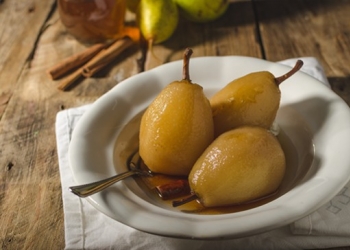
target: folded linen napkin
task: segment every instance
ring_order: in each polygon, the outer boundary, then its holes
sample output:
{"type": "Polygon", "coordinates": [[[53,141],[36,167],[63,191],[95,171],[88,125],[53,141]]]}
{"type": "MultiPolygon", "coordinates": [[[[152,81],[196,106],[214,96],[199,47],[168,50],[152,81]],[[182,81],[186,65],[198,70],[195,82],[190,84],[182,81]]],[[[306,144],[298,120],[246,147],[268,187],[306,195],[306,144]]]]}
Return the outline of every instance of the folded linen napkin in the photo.
{"type": "MultiPolygon", "coordinates": [[[[350,236],[350,181],[334,198],[315,212],[291,224],[291,229],[294,234],[309,235],[319,235],[350,236]]],[[[326,86],[330,87],[330,86],[321,66],[315,58],[305,58],[302,60],[306,63],[301,70],[314,77],[325,84],[326,86]]],[[[290,66],[294,66],[295,60],[291,59],[280,62],[281,63],[290,66]]]]}
{"type": "MultiPolygon", "coordinates": [[[[57,114],[56,121],[56,132],[58,156],[60,172],[64,213],[66,249],[116,249],[120,250],[139,249],[165,249],[169,250],[180,249],[262,249],[305,249],[350,246],[350,183],[331,201],[312,214],[290,225],[265,233],[250,237],[231,240],[210,241],[168,238],[144,233],[124,225],[104,215],[94,208],[87,200],[79,198],[68,191],[69,186],[75,185],[69,165],[68,154],[68,148],[72,132],[79,119],[85,111],[89,109],[90,105],[87,105],[62,111],[57,114]]],[[[322,68],[316,58],[302,58],[304,65],[302,70],[329,86],[322,68]]],[[[293,66],[297,59],[290,59],[279,63],[293,66]]]]}

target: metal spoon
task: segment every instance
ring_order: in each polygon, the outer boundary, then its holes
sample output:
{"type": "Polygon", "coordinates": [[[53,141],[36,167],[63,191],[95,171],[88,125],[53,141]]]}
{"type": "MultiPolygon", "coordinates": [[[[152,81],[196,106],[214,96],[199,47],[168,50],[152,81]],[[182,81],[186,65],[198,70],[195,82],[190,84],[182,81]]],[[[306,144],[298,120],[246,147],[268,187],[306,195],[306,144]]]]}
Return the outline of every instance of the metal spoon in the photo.
{"type": "Polygon", "coordinates": [[[143,170],[139,168],[140,164],[140,157],[139,155],[138,150],[132,154],[129,158],[127,162],[127,163],[129,170],[123,173],[98,181],[91,183],[75,186],[69,187],[69,190],[76,195],[83,198],[91,195],[101,191],[105,189],[115,183],[126,178],[134,175],[151,176],[152,176],[152,172],[147,170],[143,170]]]}

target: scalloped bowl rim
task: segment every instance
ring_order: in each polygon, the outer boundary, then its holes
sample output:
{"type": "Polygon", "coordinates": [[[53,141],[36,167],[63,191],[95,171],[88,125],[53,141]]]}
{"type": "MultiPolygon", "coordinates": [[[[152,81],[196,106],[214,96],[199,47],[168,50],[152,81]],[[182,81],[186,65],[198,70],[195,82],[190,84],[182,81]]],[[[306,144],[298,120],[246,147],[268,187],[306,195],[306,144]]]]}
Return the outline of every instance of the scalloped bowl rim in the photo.
{"type": "MultiPolygon", "coordinates": [[[[130,190],[128,186],[132,179],[117,183],[104,191],[87,198],[94,207],[111,218],[129,226],[148,233],[172,237],[206,239],[238,238],[264,232],[286,225],[311,213],[334,197],[350,179],[350,158],[348,154],[350,147],[350,113],[347,104],[327,87],[312,77],[302,72],[298,72],[280,86],[282,94],[281,107],[290,105],[306,123],[311,134],[318,161],[313,161],[312,171],[308,172],[293,189],[267,204],[244,211],[230,214],[208,215],[187,214],[155,205],[130,190]],[[317,113],[312,105],[307,104],[312,101],[321,102],[319,113],[310,116],[310,112],[317,113]],[[301,104],[313,110],[305,110],[301,104]],[[333,170],[337,165],[337,171],[333,170]]],[[[113,152],[115,141],[122,127],[138,113],[144,110],[166,84],[181,77],[182,61],[178,60],[158,67],[131,77],[119,83],[112,89],[98,99],[80,120],[74,130],[69,148],[70,167],[76,183],[81,184],[105,178],[117,173],[121,168],[114,166],[113,152]]],[[[289,68],[283,65],[256,58],[240,56],[223,56],[219,57],[193,57],[190,62],[191,80],[203,86],[205,93],[209,96],[233,79],[253,71],[268,70],[276,75],[285,73],[289,68]]]]}

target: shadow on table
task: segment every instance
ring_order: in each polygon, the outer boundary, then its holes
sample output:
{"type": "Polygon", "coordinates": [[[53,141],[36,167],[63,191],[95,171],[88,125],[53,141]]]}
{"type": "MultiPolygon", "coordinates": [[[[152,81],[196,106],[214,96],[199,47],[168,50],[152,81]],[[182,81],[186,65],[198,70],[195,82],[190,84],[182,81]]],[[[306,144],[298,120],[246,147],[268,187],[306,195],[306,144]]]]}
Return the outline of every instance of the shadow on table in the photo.
{"type": "Polygon", "coordinates": [[[331,86],[333,91],[336,93],[350,106],[350,76],[347,76],[343,77],[329,77],[328,80],[331,86]]]}
{"type": "Polygon", "coordinates": [[[333,1],[325,0],[311,1],[313,0],[305,1],[296,0],[291,1],[269,0],[253,0],[251,1],[242,1],[231,3],[228,9],[224,15],[218,19],[214,21],[206,23],[197,23],[191,22],[180,16],[180,22],[172,38],[162,44],[165,46],[174,51],[181,51],[187,47],[194,47],[206,41],[219,43],[221,37],[226,36],[228,32],[241,32],[237,29],[246,25],[255,25],[255,35],[258,42],[259,36],[259,30],[258,32],[259,23],[272,21],[277,22],[282,19],[291,18],[297,16],[314,15],[316,16],[320,13],[326,13],[332,8],[338,8],[339,4],[342,4],[341,1],[333,1]]]}

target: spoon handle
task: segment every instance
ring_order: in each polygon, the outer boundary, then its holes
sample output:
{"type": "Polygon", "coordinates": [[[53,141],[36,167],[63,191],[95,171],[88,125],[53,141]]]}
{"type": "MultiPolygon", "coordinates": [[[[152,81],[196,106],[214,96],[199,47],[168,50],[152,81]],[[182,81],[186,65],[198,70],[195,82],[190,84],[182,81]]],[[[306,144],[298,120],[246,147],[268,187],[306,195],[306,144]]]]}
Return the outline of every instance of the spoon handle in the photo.
{"type": "Polygon", "coordinates": [[[136,169],[132,170],[130,170],[120,174],[98,181],[91,183],[75,186],[69,187],[69,190],[76,195],[83,198],[99,192],[104,189],[119,181],[131,176],[140,174],[144,173],[143,171],[136,169]]]}

